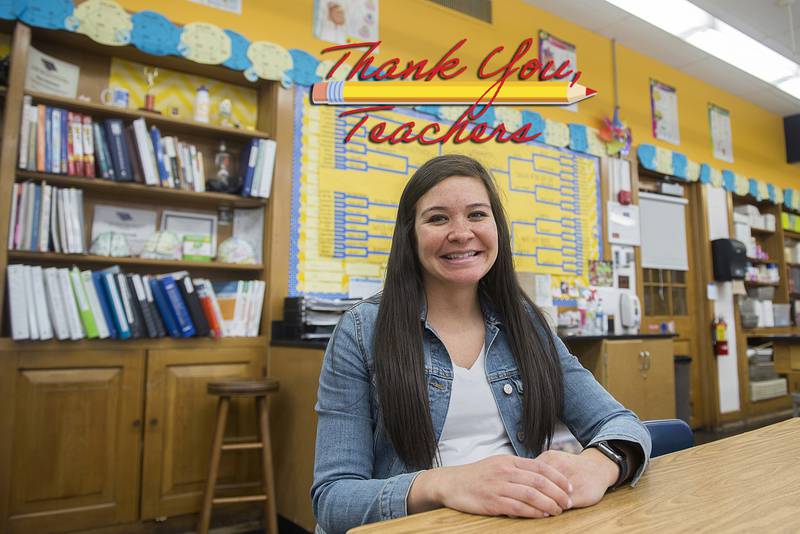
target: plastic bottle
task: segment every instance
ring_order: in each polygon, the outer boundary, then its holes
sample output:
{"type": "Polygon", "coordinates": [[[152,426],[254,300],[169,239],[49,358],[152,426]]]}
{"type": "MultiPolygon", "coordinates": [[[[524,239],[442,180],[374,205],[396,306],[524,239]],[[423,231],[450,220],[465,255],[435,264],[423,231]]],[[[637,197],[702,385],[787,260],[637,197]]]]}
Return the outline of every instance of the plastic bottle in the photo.
{"type": "Polygon", "coordinates": [[[595,293],[592,289],[589,299],[587,307],[586,328],[587,334],[595,334],[597,329],[596,316],[597,309],[596,306],[595,293]]]}
{"type": "Polygon", "coordinates": [[[585,298],[579,297],[577,300],[577,307],[580,317],[580,322],[579,326],[582,333],[583,333],[586,327],[587,321],[587,303],[585,298]]]}
{"type": "Polygon", "coordinates": [[[194,111],[194,120],[198,122],[207,123],[209,122],[210,108],[210,101],[208,89],[204,86],[200,86],[197,90],[196,95],[194,111]]]}
{"type": "Polygon", "coordinates": [[[596,311],[597,329],[598,333],[604,335],[608,333],[608,326],[605,313],[603,309],[602,298],[599,298],[597,302],[597,313],[596,311]]]}

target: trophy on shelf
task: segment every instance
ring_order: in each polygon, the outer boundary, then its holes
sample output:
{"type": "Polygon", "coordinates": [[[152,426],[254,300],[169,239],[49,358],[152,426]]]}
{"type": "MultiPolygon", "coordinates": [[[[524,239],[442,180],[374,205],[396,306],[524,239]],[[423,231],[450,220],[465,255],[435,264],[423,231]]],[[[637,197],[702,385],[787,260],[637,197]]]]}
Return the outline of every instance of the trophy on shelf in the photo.
{"type": "Polygon", "coordinates": [[[151,67],[145,66],[143,71],[147,85],[147,91],[144,98],[144,106],[142,110],[155,113],[160,113],[155,110],[155,95],[153,91],[155,80],[158,76],[158,69],[155,67],[151,67]]]}

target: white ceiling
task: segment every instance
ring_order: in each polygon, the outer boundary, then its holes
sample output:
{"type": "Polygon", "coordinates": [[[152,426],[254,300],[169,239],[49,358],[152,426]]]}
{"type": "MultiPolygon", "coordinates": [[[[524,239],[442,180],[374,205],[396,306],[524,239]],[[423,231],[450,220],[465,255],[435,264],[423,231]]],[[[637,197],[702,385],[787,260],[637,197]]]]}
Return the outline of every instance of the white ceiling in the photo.
{"type": "MultiPolygon", "coordinates": [[[[692,76],[729,91],[770,111],[783,116],[800,113],[800,101],[764,82],[702,51],[632,15],[602,0],[524,0],[530,4],[609,38],[615,38],[620,44],[656,59],[692,76]]],[[[785,4],[787,0],[691,0],[694,4],[787,57],[800,63],[800,56],[792,51],[789,17],[785,4]]],[[[800,1],[792,9],[795,32],[800,47],[800,1]]]]}

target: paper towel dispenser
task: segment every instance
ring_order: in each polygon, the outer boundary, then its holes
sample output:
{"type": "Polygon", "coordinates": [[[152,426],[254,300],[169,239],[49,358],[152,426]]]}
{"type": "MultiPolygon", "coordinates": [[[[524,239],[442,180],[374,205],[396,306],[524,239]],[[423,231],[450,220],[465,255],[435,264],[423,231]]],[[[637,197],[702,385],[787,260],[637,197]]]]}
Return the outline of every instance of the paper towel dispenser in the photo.
{"type": "Polygon", "coordinates": [[[715,281],[720,281],[743,280],[745,276],[747,260],[745,245],[736,239],[717,239],[712,241],[713,272],[715,281]]]}

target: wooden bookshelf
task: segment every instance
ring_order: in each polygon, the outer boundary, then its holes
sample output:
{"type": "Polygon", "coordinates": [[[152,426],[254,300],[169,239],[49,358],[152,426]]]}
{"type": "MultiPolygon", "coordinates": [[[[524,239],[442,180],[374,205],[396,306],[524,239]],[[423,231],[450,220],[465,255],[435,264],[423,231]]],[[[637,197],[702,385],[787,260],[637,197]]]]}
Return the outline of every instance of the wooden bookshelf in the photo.
{"type": "Polygon", "coordinates": [[[203,208],[227,206],[237,208],[251,208],[264,207],[267,203],[267,199],[255,197],[244,197],[232,194],[213,192],[198,192],[154,186],[150,186],[129,182],[122,182],[98,178],[66,176],[55,174],[16,170],[16,181],[21,182],[30,180],[45,181],[49,184],[60,187],[77,187],[86,191],[112,195],[123,198],[156,203],[166,203],[180,205],[184,207],[194,207],[203,208]]]}
{"type": "Polygon", "coordinates": [[[783,231],[784,237],[786,237],[800,240],[800,232],[796,232],[791,230],[785,229],[781,230],[783,231]]]}
{"type": "Polygon", "coordinates": [[[781,284],[774,282],[767,282],[751,281],[745,280],[743,285],[750,287],[779,287],[781,284]]]}
{"type": "MultiPolygon", "coordinates": [[[[286,296],[292,161],[293,95],[276,82],[261,80],[250,84],[241,73],[221,66],[202,65],[182,58],[149,56],[130,46],[108,48],[74,32],[34,29],[16,21],[13,26],[8,88],[3,99],[2,145],[0,152],[0,289],[0,461],[0,532],[80,531],[109,528],[127,532],[141,530],[137,522],[198,512],[216,413],[205,387],[211,381],[240,377],[257,378],[268,375],[270,326],[278,303],[286,296]],[[6,270],[9,263],[90,269],[119,265],[124,272],[154,274],[184,270],[210,280],[262,280],[267,287],[257,336],[116,340],[84,339],[76,341],[14,341],[10,338],[6,270]],[[212,192],[197,192],[88,178],[18,170],[20,122],[25,94],[39,103],[89,115],[94,119],[119,118],[127,124],[139,118],[202,149],[207,176],[211,176],[214,149],[224,140],[235,166],[241,151],[254,138],[272,138],[278,143],[271,200],[212,192]],[[89,246],[94,206],[99,203],[162,211],[166,209],[214,212],[218,214],[217,244],[232,234],[232,225],[218,216],[234,208],[263,208],[262,263],[253,265],[77,255],[7,250],[13,184],[28,181],[45,181],[51,186],[80,188],[84,200],[84,242],[89,246]],[[98,105],[100,91],[108,85],[113,56],[253,89],[257,105],[255,130],[229,128],[143,111],[98,105]],[[78,94],[89,96],[93,101],[57,97],[23,90],[30,47],[80,67],[78,94]],[[53,459],[90,458],[105,462],[86,494],[78,497],[60,481],[85,479],[84,461],[66,462],[57,479],[27,453],[53,459]],[[86,428],[86,416],[103,423],[86,428]],[[41,413],[57,418],[60,425],[52,425],[41,413]],[[31,483],[43,491],[30,491],[31,483]]],[[[226,486],[236,491],[258,478],[260,462],[236,461],[225,467],[226,486]]],[[[232,408],[230,424],[245,434],[252,431],[250,402],[246,408],[232,408]]]]}
{"type": "Polygon", "coordinates": [[[207,262],[197,261],[167,260],[152,259],[133,257],[120,257],[102,256],[87,254],[61,254],[50,252],[20,251],[8,251],[8,257],[13,260],[23,262],[90,265],[99,266],[119,265],[123,266],[150,267],[162,269],[169,268],[176,271],[194,269],[225,271],[235,271],[245,273],[264,271],[264,264],[235,264],[212,261],[207,262]]]}
{"type": "Polygon", "coordinates": [[[743,334],[747,337],[757,337],[773,335],[789,334],[791,331],[791,327],[785,326],[781,326],[777,327],[766,327],[746,328],[742,328],[743,334]]]}
{"type": "Polygon", "coordinates": [[[777,260],[771,259],[759,259],[751,258],[747,257],[747,262],[756,265],[760,265],[777,264],[778,262],[777,260]]]}
{"type": "MultiPolygon", "coordinates": [[[[784,250],[784,239],[788,237],[800,239],[800,233],[794,233],[782,228],[782,206],[765,201],[758,201],[749,195],[745,196],[732,195],[733,206],[748,205],[756,205],[762,214],[772,214],[775,218],[776,227],[774,231],[750,227],[751,234],[769,257],[770,261],[746,260],[753,265],[773,264],[777,266],[780,277],[779,282],[768,282],[744,281],[746,288],[767,287],[775,288],[773,304],[789,304],[792,297],[789,286],[789,269],[792,264],[786,261],[784,250]]],[[[765,336],[790,334],[795,327],[789,326],[746,328],[741,326],[738,298],[735,303],[737,350],[739,386],[739,395],[741,402],[741,416],[751,417],[769,414],[785,409],[789,403],[789,395],[761,401],[750,401],[750,392],[749,360],[746,355],[749,339],[765,336]]]]}
{"type": "Polygon", "coordinates": [[[750,227],[751,234],[757,236],[771,236],[775,234],[774,230],[763,229],[754,227],[750,227]]]}
{"type": "MultiPolygon", "coordinates": [[[[280,89],[277,82],[260,81],[254,85],[242,79],[232,79],[226,69],[212,68],[183,59],[172,58],[164,64],[164,59],[143,55],[131,47],[110,47],[99,45],[85,36],[32,29],[21,23],[15,25],[12,47],[12,64],[5,102],[4,138],[12,134],[14,142],[3,143],[0,164],[0,198],[10,199],[0,207],[0,235],[7,238],[12,183],[41,180],[52,186],[78,188],[83,191],[84,239],[88,250],[93,206],[100,203],[155,210],[159,216],[164,209],[211,212],[222,209],[259,208],[264,210],[262,252],[263,262],[255,265],[108,257],[85,254],[62,254],[0,249],[0,295],[5,300],[5,268],[9,262],[54,265],[78,265],[84,268],[103,267],[116,264],[144,274],[148,268],[161,272],[168,270],[187,270],[191,273],[202,273],[213,280],[214,272],[224,280],[235,276],[268,281],[270,256],[271,204],[267,199],[211,191],[199,192],[96,178],[78,177],[17,169],[18,134],[24,96],[30,96],[33,102],[89,115],[95,120],[120,117],[126,124],[143,117],[149,125],[160,126],[167,135],[178,135],[202,146],[207,170],[213,168],[212,147],[222,139],[228,140],[233,162],[240,160],[237,151],[248,145],[252,138],[270,138],[279,123],[277,112],[279,96],[291,98],[289,91],[280,89]],[[146,62],[152,58],[152,64],[200,76],[212,75],[228,83],[233,82],[256,89],[258,107],[256,128],[247,130],[203,123],[146,111],[119,108],[77,98],[68,98],[24,90],[25,71],[31,44],[51,55],[80,67],[79,92],[95,98],[107,84],[112,57],[122,57],[146,62]]],[[[231,225],[218,224],[217,244],[231,235],[231,225]]],[[[264,305],[260,328],[266,332],[270,324],[269,306],[264,305]]],[[[1,321],[8,307],[0,307],[0,339],[9,332],[7,321],[1,321]]],[[[288,150],[290,139],[282,143],[288,150]]]]}

